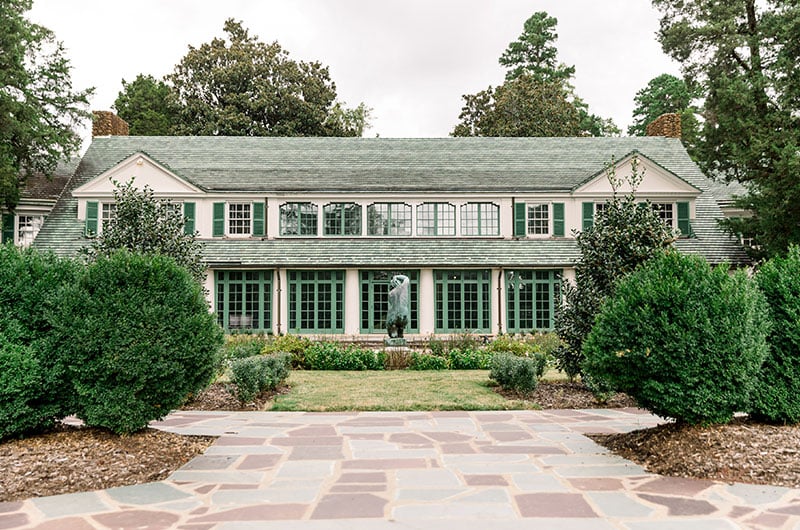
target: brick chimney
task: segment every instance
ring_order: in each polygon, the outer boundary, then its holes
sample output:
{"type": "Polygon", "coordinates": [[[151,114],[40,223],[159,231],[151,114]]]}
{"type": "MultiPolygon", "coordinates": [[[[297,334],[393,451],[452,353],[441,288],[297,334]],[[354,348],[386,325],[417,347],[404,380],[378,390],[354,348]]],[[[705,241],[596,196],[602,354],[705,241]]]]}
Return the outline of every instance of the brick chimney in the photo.
{"type": "Polygon", "coordinates": [[[666,113],[661,115],[646,126],[646,136],[661,136],[680,139],[682,135],[680,114],[675,113],[666,113]]]}
{"type": "Polygon", "coordinates": [[[129,128],[128,123],[111,111],[93,111],[93,120],[92,137],[103,136],[129,136],[129,128]]]}

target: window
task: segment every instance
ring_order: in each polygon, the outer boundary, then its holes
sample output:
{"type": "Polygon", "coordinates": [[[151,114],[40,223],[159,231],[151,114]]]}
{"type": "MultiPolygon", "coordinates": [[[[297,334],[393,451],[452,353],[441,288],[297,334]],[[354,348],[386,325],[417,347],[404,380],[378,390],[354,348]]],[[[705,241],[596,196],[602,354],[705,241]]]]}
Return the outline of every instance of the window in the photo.
{"type": "Polygon", "coordinates": [[[412,210],[411,206],[403,203],[375,203],[368,206],[367,210],[368,222],[368,235],[401,236],[410,236],[412,233],[412,210]]]}
{"type": "Polygon", "coordinates": [[[549,204],[529,204],[527,210],[527,231],[528,235],[548,235],[550,232],[550,225],[549,204]]]}
{"type": "Polygon", "coordinates": [[[42,225],[44,220],[44,216],[38,215],[19,215],[17,219],[18,220],[17,235],[17,244],[23,247],[27,247],[32,244],[42,225]]]}
{"type": "Polygon", "coordinates": [[[519,333],[528,332],[532,330],[549,330],[553,328],[555,309],[560,300],[560,271],[548,270],[512,270],[505,273],[506,286],[507,332],[519,333]]]}
{"type": "Polygon", "coordinates": [[[361,286],[361,333],[386,333],[386,318],[388,311],[388,295],[390,288],[389,284],[392,277],[398,274],[402,274],[408,277],[410,281],[409,295],[410,299],[410,322],[405,331],[412,333],[418,332],[419,271],[362,271],[360,272],[361,286]]]}
{"type": "Polygon", "coordinates": [[[344,271],[304,271],[290,270],[288,274],[288,314],[289,319],[288,326],[290,332],[305,333],[344,333],[344,271]]]}
{"type": "Polygon", "coordinates": [[[489,332],[491,325],[490,270],[476,270],[446,271],[438,270],[434,272],[435,318],[435,331],[448,333],[468,331],[489,332]]]}
{"type": "Polygon", "coordinates": [[[105,226],[116,218],[116,203],[101,203],[101,211],[100,224],[99,231],[102,231],[105,226]]]}
{"type": "Polygon", "coordinates": [[[423,203],[417,207],[417,235],[426,236],[455,236],[455,206],[448,203],[423,203]]]}
{"type": "Polygon", "coordinates": [[[362,209],[361,205],[354,203],[330,203],[323,207],[324,236],[359,236],[362,232],[362,209]]]}
{"type": "Polygon", "coordinates": [[[233,235],[249,235],[251,232],[251,203],[228,203],[228,234],[233,235]]]}
{"type": "Polygon", "coordinates": [[[659,216],[665,224],[669,227],[674,227],[673,203],[652,203],[652,208],[659,216]]]}
{"type": "Polygon", "coordinates": [[[280,206],[280,236],[317,236],[317,227],[318,209],[316,204],[310,203],[286,203],[280,206]]]}
{"type": "Polygon", "coordinates": [[[499,206],[493,203],[468,203],[461,206],[461,234],[467,236],[488,236],[499,235],[499,206]]]}
{"type": "Polygon", "coordinates": [[[255,271],[215,271],[215,277],[217,318],[220,326],[227,330],[256,330],[270,332],[272,327],[271,319],[272,279],[273,274],[271,270],[257,270],[255,271]]]}

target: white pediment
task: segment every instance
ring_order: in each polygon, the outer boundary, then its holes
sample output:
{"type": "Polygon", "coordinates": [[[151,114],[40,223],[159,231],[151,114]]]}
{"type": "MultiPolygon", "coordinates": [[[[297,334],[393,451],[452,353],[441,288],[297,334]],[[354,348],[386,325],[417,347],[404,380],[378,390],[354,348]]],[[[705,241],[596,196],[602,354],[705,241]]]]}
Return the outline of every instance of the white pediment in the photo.
{"type": "MultiPolygon", "coordinates": [[[[615,165],[614,174],[621,183],[620,187],[616,190],[618,194],[627,194],[632,191],[630,180],[633,170],[633,158],[638,159],[638,174],[643,177],[636,190],[636,194],[644,196],[672,196],[677,195],[686,197],[699,195],[701,190],[644,156],[635,153],[625,157],[615,165]]],[[[611,196],[614,190],[608,177],[608,172],[604,169],[576,189],[573,195],[611,196]]]]}
{"type": "Polygon", "coordinates": [[[135,188],[142,189],[147,186],[152,190],[155,196],[178,196],[204,193],[201,189],[193,185],[143,153],[139,152],[132,155],[73,191],[73,197],[99,197],[112,196],[116,188],[115,183],[126,184],[133,179],[135,188]]]}

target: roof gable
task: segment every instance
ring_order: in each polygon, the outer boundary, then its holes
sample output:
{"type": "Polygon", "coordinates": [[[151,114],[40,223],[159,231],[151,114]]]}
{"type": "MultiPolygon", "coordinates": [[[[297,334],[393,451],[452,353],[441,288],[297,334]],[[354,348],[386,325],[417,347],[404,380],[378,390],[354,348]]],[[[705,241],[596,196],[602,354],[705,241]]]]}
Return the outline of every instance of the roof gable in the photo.
{"type": "Polygon", "coordinates": [[[137,187],[150,187],[156,196],[171,196],[203,193],[203,190],[177,175],[166,167],[143,152],[138,151],[78,187],[72,191],[74,197],[101,197],[113,195],[116,188],[115,182],[125,184],[131,181],[135,181],[137,187]]]}
{"type": "Polygon", "coordinates": [[[698,188],[637,151],[632,151],[613,166],[615,176],[621,179],[622,184],[619,189],[614,190],[608,177],[610,168],[603,169],[575,188],[573,193],[578,196],[585,195],[593,195],[606,196],[615,193],[627,194],[635,191],[637,195],[645,196],[670,195],[697,196],[702,192],[698,188]],[[643,178],[635,190],[631,188],[629,178],[633,173],[633,160],[638,159],[639,165],[638,171],[643,178]]]}

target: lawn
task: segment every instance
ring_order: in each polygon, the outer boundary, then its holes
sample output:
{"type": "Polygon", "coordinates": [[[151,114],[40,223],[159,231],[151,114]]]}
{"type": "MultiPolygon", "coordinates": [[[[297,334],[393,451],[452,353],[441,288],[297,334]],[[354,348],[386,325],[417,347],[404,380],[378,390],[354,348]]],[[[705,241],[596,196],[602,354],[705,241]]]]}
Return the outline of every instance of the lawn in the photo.
{"type": "Polygon", "coordinates": [[[385,411],[420,410],[497,410],[538,408],[532,402],[508,399],[494,391],[487,370],[458,370],[428,371],[395,370],[391,371],[292,371],[288,380],[291,390],[287,393],[276,396],[270,410],[283,411],[385,411]]]}

